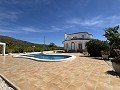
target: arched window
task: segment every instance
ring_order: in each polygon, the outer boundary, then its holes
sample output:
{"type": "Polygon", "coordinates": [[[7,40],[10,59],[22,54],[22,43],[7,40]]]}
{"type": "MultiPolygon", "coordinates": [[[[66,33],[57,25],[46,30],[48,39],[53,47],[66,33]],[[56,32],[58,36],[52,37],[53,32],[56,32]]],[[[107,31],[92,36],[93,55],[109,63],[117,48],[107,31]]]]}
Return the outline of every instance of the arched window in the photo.
{"type": "Polygon", "coordinates": [[[78,37],[74,36],[73,39],[76,39],[78,37]]]}
{"type": "Polygon", "coordinates": [[[83,38],[85,38],[83,34],[82,37],[83,38]]]}

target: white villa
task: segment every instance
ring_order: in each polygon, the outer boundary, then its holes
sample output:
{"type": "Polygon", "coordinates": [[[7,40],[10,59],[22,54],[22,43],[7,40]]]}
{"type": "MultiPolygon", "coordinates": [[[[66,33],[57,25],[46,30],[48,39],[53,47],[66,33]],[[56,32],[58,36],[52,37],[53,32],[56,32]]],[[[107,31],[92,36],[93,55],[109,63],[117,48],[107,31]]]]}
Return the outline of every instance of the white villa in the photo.
{"type": "Polygon", "coordinates": [[[64,38],[65,36],[65,40],[63,41],[64,47],[64,49],[66,52],[71,51],[76,51],[87,48],[85,47],[86,43],[87,42],[94,37],[92,36],[94,35],[87,33],[89,32],[77,32],[79,33],[67,34],[65,32],[64,38]]]}

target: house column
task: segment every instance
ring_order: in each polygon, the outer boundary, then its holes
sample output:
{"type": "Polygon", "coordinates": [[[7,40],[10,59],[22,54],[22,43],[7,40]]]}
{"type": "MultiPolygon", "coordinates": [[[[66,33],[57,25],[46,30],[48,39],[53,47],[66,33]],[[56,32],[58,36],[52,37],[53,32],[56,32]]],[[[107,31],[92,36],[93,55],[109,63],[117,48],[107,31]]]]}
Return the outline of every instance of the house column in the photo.
{"type": "Polygon", "coordinates": [[[3,56],[5,56],[5,52],[6,44],[3,44],[3,56]]]}

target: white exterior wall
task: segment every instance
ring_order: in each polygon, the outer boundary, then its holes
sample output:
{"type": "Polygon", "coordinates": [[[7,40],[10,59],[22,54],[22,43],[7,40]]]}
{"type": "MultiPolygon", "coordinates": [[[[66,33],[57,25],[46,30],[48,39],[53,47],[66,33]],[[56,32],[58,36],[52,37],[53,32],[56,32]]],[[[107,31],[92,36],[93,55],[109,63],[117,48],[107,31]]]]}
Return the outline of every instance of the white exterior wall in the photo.
{"type": "Polygon", "coordinates": [[[87,38],[93,38],[93,36],[91,35],[87,35],[87,38]]]}
{"type": "Polygon", "coordinates": [[[78,38],[82,38],[82,35],[84,35],[84,38],[92,38],[92,35],[87,33],[79,33],[75,34],[71,34],[69,35],[65,34],[65,40],[69,40],[73,38],[74,37],[78,38]]]}
{"type": "Polygon", "coordinates": [[[93,36],[91,34],[88,34],[87,32],[79,32],[79,33],[75,33],[75,34],[69,34],[68,35],[65,33],[65,41],[63,43],[64,44],[64,50],[68,51],[73,50],[76,51],[79,50],[79,44],[82,44],[82,49],[85,49],[85,45],[89,40],[93,38],[93,36]],[[68,49],[66,45],[68,43],[68,49]],[[85,36],[83,37],[83,35],[85,36]],[[71,45],[71,43],[73,44],[71,45]],[[75,37],[75,38],[74,38],[75,37]],[[73,42],[73,43],[72,42],[73,42]]]}
{"type": "Polygon", "coordinates": [[[71,43],[74,42],[75,44],[75,51],[79,50],[79,44],[82,44],[82,49],[85,49],[85,44],[90,40],[71,40],[69,41],[64,41],[64,49],[69,51],[70,49],[71,51],[71,43]],[[66,46],[67,42],[68,44],[68,49],[66,46]]]}

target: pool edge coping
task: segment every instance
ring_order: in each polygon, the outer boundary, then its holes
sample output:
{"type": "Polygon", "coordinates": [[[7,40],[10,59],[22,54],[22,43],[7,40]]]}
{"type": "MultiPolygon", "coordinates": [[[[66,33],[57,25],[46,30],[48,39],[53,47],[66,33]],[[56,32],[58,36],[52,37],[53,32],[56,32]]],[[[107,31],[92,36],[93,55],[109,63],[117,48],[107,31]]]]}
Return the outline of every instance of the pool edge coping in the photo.
{"type": "Polygon", "coordinates": [[[40,59],[32,57],[22,56],[23,55],[36,54],[41,54],[39,53],[26,53],[28,54],[23,54],[13,55],[13,57],[18,58],[23,58],[30,59],[38,61],[42,61],[49,62],[54,62],[67,61],[75,59],[77,57],[75,55],[71,55],[62,53],[54,53],[46,54],[45,52],[45,55],[61,55],[72,56],[66,59],[60,59],[52,60],[40,59]]]}

